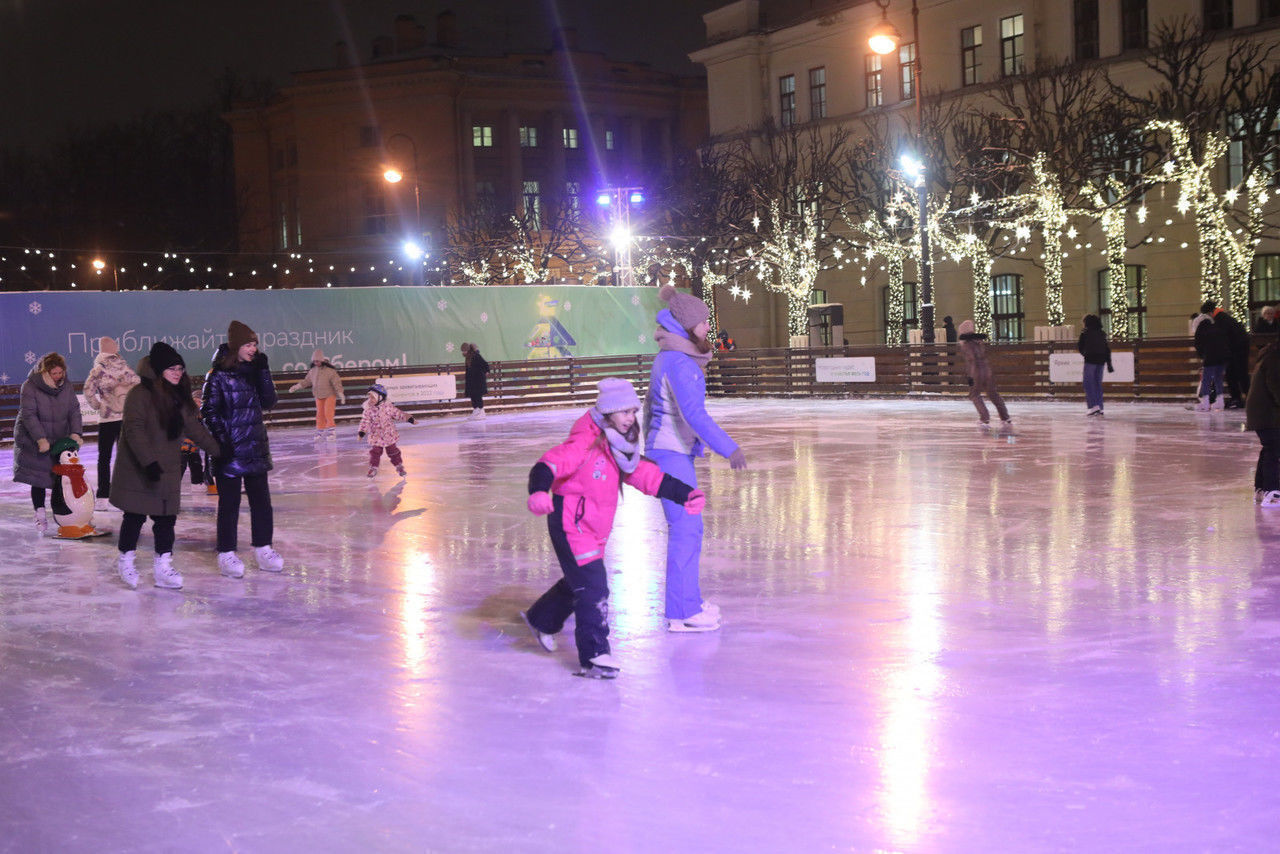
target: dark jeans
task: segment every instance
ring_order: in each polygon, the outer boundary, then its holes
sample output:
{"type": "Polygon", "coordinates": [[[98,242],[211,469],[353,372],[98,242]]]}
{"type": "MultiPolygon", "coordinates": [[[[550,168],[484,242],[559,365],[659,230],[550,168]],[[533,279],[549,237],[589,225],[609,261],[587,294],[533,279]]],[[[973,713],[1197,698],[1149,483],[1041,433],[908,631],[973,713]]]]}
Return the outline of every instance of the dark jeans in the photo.
{"type": "Polygon", "coordinates": [[[113,449],[121,433],[122,421],[117,421],[100,422],[98,429],[98,438],[97,483],[96,498],[108,498],[110,494],[111,462],[113,449]]]}
{"type": "Polygon", "coordinates": [[[1103,390],[1102,386],[1104,365],[1085,363],[1083,371],[1083,383],[1087,406],[1091,409],[1095,407],[1103,409],[1103,390]]]}
{"type": "Polygon", "coordinates": [[[473,409],[483,409],[483,394],[473,394],[469,396],[473,409]]]}
{"type": "Polygon", "coordinates": [[[552,635],[561,631],[571,613],[576,617],[575,637],[580,665],[587,666],[591,659],[610,652],[608,637],[608,589],[605,565],[601,558],[582,566],[578,565],[563,529],[563,496],[553,495],[554,510],[548,517],[548,527],[553,547],[564,576],[542,595],[527,612],[528,621],[539,631],[552,635]]]}
{"type": "Polygon", "coordinates": [[[251,523],[251,544],[255,548],[272,544],[273,538],[273,514],[267,473],[237,477],[230,477],[219,474],[216,479],[218,490],[217,535],[217,552],[236,551],[238,539],[238,528],[241,499],[241,481],[249,503],[251,523]]]}
{"type": "MultiPolygon", "coordinates": [[[[176,515],[151,516],[153,524],[154,548],[156,554],[172,553],[174,547],[175,535],[176,515]]],[[[120,552],[136,551],[140,533],[146,518],[144,514],[124,512],[120,528],[118,547],[120,552]]]]}
{"type": "Polygon", "coordinates": [[[1280,428],[1263,428],[1255,431],[1258,436],[1261,446],[1255,471],[1255,489],[1267,491],[1280,490],[1280,428]]]}

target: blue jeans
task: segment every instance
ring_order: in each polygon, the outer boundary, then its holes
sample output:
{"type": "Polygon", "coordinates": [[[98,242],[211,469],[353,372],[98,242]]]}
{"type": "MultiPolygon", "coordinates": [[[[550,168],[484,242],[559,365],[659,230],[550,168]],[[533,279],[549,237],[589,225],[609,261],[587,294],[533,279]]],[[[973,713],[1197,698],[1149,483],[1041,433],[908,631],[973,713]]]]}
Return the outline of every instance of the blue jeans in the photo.
{"type": "MultiPolygon", "coordinates": [[[[703,609],[699,581],[699,567],[704,528],[701,514],[688,514],[682,505],[665,499],[661,501],[668,526],[665,601],[665,616],[669,619],[685,619],[698,613],[703,609]]],[[[656,463],[664,473],[676,478],[693,487],[697,486],[693,456],[679,452],[654,449],[646,455],[656,463]]]]}
{"type": "Polygon", "coordinates": [[[1083,383],[1087,406],[1091,409],[1097,407],[1100,411],[1103,407],[1103,393],[1102,386],[1104,365],[1085,363],[1083,373],[1083,383]]]}
{"type": "Polygon", "coordinates": [[[1202,397],[1210,396],[1212,390],[1216,390],[1217,397],[1222,397],[1224,393],[1224,381],[1226,365],[1204,365],[1202,372],[1202,376],[1198,395],[1202,397]]]}

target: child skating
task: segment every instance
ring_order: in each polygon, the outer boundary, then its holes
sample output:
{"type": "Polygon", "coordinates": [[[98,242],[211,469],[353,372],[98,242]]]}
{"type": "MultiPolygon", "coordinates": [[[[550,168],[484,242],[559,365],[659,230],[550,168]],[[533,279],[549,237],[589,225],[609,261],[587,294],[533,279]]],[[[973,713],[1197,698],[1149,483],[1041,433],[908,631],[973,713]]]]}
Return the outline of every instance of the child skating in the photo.
{"type": "Polygon", "coordinates": [[[358,438],[367,439],[370,446],[368,477],[375,477],[384,448],[399,477],[408,477],[398,445],[399,433],[394,423],[406,421],[411,424],[416,424],[416,420],[388,401],[387,388],[375,382],[369,389],[363,405],[363,414],[358,430],[358,438]]]}
{"type": "Polygon", "coordinates": [[[706,494],[663,472],[654,463],[642,457],[637,419],[640,402],[630,381],[609,377],[599,382],[597,403],[574,423],[567,441],[545,452],[529,473],[527,507],[535,514],[548,516],[548,531],[563,575],[522,617],[541,646],[549,652],[556,649],[555,637],[571,614],[576,617],[575,635],[582,677],[615,679],[620,668],[610,653],[608,638],[608,589],[604,552],[624,482],[647,494],[682,504],[687,514],[701,513],[706,494]]]}

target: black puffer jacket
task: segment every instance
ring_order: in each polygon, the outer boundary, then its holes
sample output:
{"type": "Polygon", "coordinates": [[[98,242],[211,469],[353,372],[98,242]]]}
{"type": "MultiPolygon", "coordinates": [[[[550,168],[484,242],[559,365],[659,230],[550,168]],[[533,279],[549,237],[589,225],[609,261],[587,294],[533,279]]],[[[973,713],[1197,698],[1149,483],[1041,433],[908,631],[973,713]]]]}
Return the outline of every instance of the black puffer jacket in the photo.
{"type": "Polygon", "coordinates": [[[487,374],[491,367],[476,349],[466,363],[465,370],[464,393],[469,397],[473,395],[484,395],[488,393],[487,382],[487,374]]]}
{"type": "Polygon", "coordinates": [[[1207,315],[1201,313],[1193,323],[1195,328],[1194,335],[1195,348],[1205,367],[1224,365],[1230,360],[1231,354],[1230,344],[1223,326],[1217,323],[1207,315]]]}
{"type": "Polygon", "coordinates": [[[1106,335],[1099,318],[1095,315],[1088,315],[1084,321],[1084,328],[1078,340],[1078,350],[1083,357],[1086,364],[1111,366],[1111,350],[1106,335]]]}
{"type": "Polygon", "coordinates": [[[273,468],[263,413],[275,406],[278,399],[265,354],[259,352],[252,362],[238,362],[231,368],[223,367],[228,345],[222,344],[214,356],[213,367],[204,384],[201,415],[206,427],[221,446],[219,461],[221,474],[228,477],[265,473],[273,468]]]}

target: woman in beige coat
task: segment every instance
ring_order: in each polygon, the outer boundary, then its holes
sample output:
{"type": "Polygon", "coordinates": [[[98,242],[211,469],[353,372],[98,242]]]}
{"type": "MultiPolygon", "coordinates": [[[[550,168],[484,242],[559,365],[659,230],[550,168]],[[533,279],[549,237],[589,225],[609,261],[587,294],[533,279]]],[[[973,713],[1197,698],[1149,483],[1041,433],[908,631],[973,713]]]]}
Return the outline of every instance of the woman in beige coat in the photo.
{"type": "Polygon", "coordinates": [[[302,380],[290,387],[291,393],[311,387],[315,398],[316,414],[316,439],[327,438],[332,441],[336,441],[336,429],[334,417],[337,403],[345,404],[345,397],[342,383],[339,373],[326,358],[322,350],[318,349],[313,352],[310,370],[302,380]]]}
{"type": "Polygon", "coordinates": [[[138,575],[135,563],[137,543],[146,517],[151,516],[155,541],[153,571],[155,587],[180,589],[184,580],[172,566],[176,519],[179,512],[182,478],[182,436],[186,436],[213,456],[219,454],[219,444],[200,422],[192,397],[191,385],[182,357],[169,345],[158,341],[137,366],[141,382],[128,393],[124,407],[121,439],[111,479],[110,502],[124,512],[119,535],[118,575],[130,588],[137,588],[138,575]]]}

